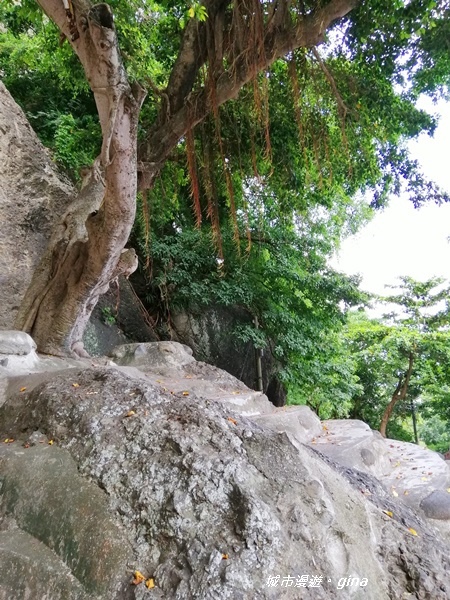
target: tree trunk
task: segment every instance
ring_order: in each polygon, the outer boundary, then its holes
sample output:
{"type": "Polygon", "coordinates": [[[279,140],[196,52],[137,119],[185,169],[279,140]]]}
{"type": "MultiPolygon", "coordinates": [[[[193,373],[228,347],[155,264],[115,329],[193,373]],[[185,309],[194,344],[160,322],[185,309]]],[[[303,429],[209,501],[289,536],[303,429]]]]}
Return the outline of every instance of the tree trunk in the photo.
{"type": "Polygon", "coordinates": [[[75,14],[65,11],[63,3],[56,0],[41,0],[41,6],[67,36],[82,62],[88,80],[95,97],[103,135],[102,151],[85,180],[77,199],[69,208],[53,235],[48,249],[32,280],[18,313],[16,327],[31,334],[41,352],[58,355],[76,353],[84,355],[82,336],[89,317],[100,295],[107,291],[110,282],[122,274],[129,275],[137,266],[137,257],[133,249],[124,250],[134,221],[137,189],[137,125],[144,94],[139,86],[130,86],[120,58],[112,16],[109,7],[104,4],[89,7],[73,1],[75,14]]]}
{"type": "Polygon", "coordinates": [[[406,397],[414,363],[414,355],[411,351],[409,354],[409,361],[408,368],[405,374],[400,376],[396,390],[392,396],[391,400],[386,408],[382,417],[379,430],[382,436],[386,439],[386,431],[389,420],[397,403],[406,397]]]}

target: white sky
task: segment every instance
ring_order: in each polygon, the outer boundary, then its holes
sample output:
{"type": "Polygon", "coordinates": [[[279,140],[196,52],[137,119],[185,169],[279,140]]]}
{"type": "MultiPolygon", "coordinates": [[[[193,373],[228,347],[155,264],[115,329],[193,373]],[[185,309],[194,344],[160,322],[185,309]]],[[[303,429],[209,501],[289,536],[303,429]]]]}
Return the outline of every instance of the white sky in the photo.
{"type": "MultiPolygon", "coordinates": [[[[431,203],[419,209],[414,209],[411,203],[403,198],[393,198],[387,208],[375,216],[373,220],[360,232],[344,241],[338,256],[332,260],[333,267],[348,274],[360,273],[363,277],[361,288],[369,292],[380,293],[385,292],[385,284],[393,284],[399,275],[408,275],[418,280],[424,280],[434,276],[440,276],[450,280],[450,204],[438,206],[431,203]]],[[[423,135],[410,144],[412,155],[422,164],[424,173],[450,193],[450,103],[441,102],[434,106],[429,102],[428,107],[432,112],[441,114],[438,127],[433,138],[423,135]]],[[[425,101],[421,105],[426,106],[425,101]]]]}

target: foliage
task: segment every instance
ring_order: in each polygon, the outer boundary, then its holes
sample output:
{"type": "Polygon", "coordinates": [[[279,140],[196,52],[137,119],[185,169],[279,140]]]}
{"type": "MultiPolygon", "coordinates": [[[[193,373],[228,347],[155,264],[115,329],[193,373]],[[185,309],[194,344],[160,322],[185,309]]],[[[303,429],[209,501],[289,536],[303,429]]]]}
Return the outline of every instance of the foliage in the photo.
{"type": "Polygon", "coordinates": [[[450,447],[450,424],[449,420],[445,420],[440,418],[436,413],[419,424],[419,434],[420,438],[430,449],[444,453],[449,451],[450,447]]]}
{"type": "Polygon", "coordinates": [[[389,295],[383,299],[395,308],[381,319],[370,319],[362,312],[352,314],[347,328],[346,339],[357,366],[356,371],[363,389],[361,394],[353,396],[352,416],[366,421],[374,428],[378,428],[381,416],[394,394],[400,380],[408,368],[409,355],[413,355],[413,369],[405,400],[397,404],[389,432],[397,437],[410,435],[402,426],[402,421],[410,415],[410,401],[416,401],[417,409],[425,416],[439,412],[449,405],[448,387],[450,374],[448,366],[450,357],[450,332],[448,326],[450,318],[448,307],[449,289],[441,279],[434,278],[424,282],[418,282],[409,277],[401,277],[397,294],[389,295]]]}
{"type": "MultiPolygon", "coordinates": [[[[232,224],[222,226],[223,259],[219,259],[212,229],[207,225],[197,228],[171,223],[172,230],[162,235],[153,229],[149,243],[149,259],[146,304],[158,312],[159,321],[170,322],[170,314],[180,310],[197,311],[208,305],[239,306],[252,317],[258,316],[259,327],[240,324],[229,334],[241,342],[253,341],[254,346],[271,352],[282,368],[281,376],[289,390],[289,401],[307,403],[324,415],[335,414],[344,415],[346,411],[345,399],[349,398],[357,385],[352,372],[352,359],[344,354],[343,346],[337,334],[345,320],[345,309],[364,300],[365,296],[358,291],[358,281],[335,272],[328,268],[326,263],[327,253],[331,251],[330,237],[324,236],[327,220],[316,216],[316,220],[302,221],[302,235],[294,228],[283,226],[281,219],[266,226],[263,233],[254,232],[250,249],[243,256],[237,251],[232,224]]],[[[241,223],[242,234],[245,240],[245,226],[241,223]]],[[[145,236],[137,233],[137,242],[145,236]]],[[[140,226],[145,228],[145,222],[140,220],[140,226]]],[[[141,247],[142,254],[148,250],[141,247]]]]}
{"type": "Polygon", "coordinates": [[[101,313],[103,322],[107,325],[110,326],[114,325],[116,322],[116,317],[113,313],[111,308],[106,306],[102,308],[101,313]]]}

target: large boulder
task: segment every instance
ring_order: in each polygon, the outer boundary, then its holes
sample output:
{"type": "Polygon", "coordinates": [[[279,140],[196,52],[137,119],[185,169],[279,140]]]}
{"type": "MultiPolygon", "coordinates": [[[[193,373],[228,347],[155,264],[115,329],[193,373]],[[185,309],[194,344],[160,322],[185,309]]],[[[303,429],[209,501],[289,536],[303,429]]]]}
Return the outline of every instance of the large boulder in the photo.
{"type": "Polygon", "coordinates": [[[0,329],[10,329],[13,325],[19,304],[31,279],[33,272],[47,245],[55,219],[59,218],[64,212],[75,192],[73,186],[56,170],[49,153],[40,142],[28,122],[23,112],[0,81],[0,219],[2,226],[0,242],[0,329]]]}
{"type": "MultiPolygon", "coordinates": [[[[5,446],[21,456],[13,456],[5,473],[7,498],[2,504],[2,518],[52,551],[65,564],[77,582],[70,594],[52,598],[80,598],[80,587],[87,594],[94,578],[89,569],[76,571],[80,561],[65,551],[67,538],[81,539],[80,549],[86,548],[87,524],[101,515],[97,544],[92,553],[97,559],[95,598],[109,600],[129,597],[189,600],[230,599],[355,598],[411,598],[447,600],[450,595],[448,579],[450,548],[438,532],[368,474],[337,465],[311,448],[291,443],[285,433],[269,430],[231,409],[231,405],[179,388],[171,389],[167,377],[151,380],[142,372],[140,379],[131,375],[132,365],[127,374],[114,367],[74,369],[9,398],[0,410],[1,438],[19,440],[5,446]],[[65,516],[65,510],[52,510],[58,524],[36,527],[36,519],[26,517],[25,505],[35,495],[46,500],[37,504],[38,511],[52,502],[48,486],[55,478],[33,474],[32,488],[21,497],[19,484],[22,463],[25,475],[35,470],[43,474],[52,467],[39,462],[45,452],[27,444],[36,440],[36,429],[44,435],[64,456],[62,468],[72,460],[87,486],[80,485],[80,494],[94,484],[93,502],[80,502],[68,484],[67,501],[79,519],[65,516]],[[125,553],[115,552],[113,576],[102,545],[102,529],[109,540],[122,540],[125,553]],[[131,585],[132,570],[141,571],[149,584],[131,585]]],[[[59,504],[65,503],[64,497],[55,495],[59,504]]]]}

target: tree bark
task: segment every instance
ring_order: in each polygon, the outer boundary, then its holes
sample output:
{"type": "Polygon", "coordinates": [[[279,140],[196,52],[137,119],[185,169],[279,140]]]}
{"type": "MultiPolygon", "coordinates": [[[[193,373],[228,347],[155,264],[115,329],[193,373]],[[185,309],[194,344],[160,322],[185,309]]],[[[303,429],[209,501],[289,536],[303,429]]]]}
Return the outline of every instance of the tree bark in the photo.
{"type": "Polygon", "coordinates": [[[17,316],[16,326],[30,333],[43,353],[62,355],[74,353],[85,355],[81,340],[87,322],[99,296],[107,290],[111,281],[123,273],[129,275],[137,266],[137,258],[133,249],[123,250],[134,222],[137,185],[137,128],[140,108],[145,95],[139,86],[130,86],[121,61],[111,11],[106,4],[92,6],[82,2],[73,1],[74,14],[64,8],[61,0],[39,0],[39,4],[70,41],[82,64],[95,98],[103,135],[102,149],[83,185],[78,197],[68,210],[53,235],[48,249],[33,278],[17,316]]]}
{"type": "Polygon", "coordinates": [[[409,352],[409,362],[407,372],[401,375],[396,390],[392,396],[391,400],[386,408],[382,417],[379,430],[382,436],[386,439],[386,431],[389,420],[395,407],[398,402],[406,398],[408,391],[409,383],[414,364],[414,356],[413,352],[409,352]]]}

